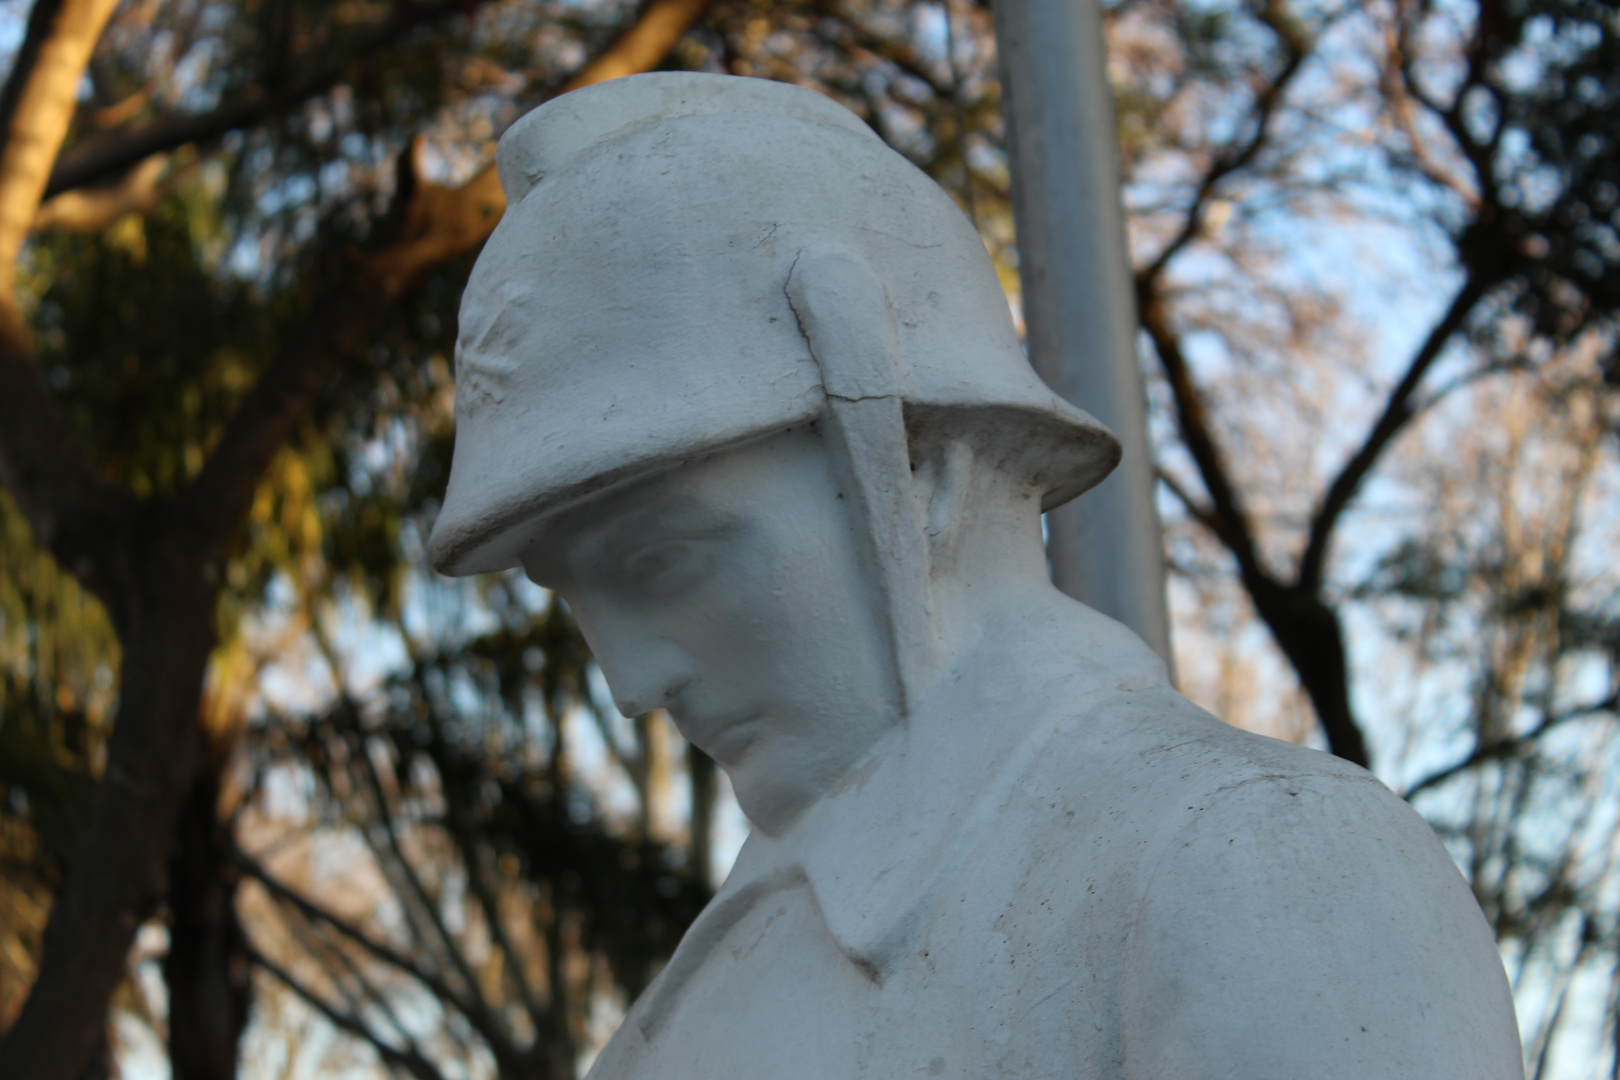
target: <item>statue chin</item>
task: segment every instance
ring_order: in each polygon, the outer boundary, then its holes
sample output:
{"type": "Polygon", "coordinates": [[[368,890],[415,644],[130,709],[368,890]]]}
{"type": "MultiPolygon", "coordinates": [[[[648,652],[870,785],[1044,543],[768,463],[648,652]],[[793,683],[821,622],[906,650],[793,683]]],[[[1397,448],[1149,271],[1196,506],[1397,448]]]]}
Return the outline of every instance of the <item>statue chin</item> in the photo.
{"type": "Polygon", "coordinates": [[[625,715],[661,708],[726,770],[755,829],[723,887],[595,1063],[599,1079],[1080,1076],[1108,1080],[1523,1078],[1516,1024],[1501,960],[1477,904],[1428,825],[1373,777],[1338,758],[1232,729],[1175,692],[1157,655],[1124,627],[1057,593],[1047,576],[1040,515],[1098,483],[1120,458],[1113,435],[1046,389],[1028,368],[983,244],[948,198],[841,107],[807,90],[749,79],[667,72],[618,80],[559,98],[512,126],[498,152],[510,208],[479,260],[462,305],[455,464],[429,554],[446,573],[517,565],[567,599],[625,715]]]}

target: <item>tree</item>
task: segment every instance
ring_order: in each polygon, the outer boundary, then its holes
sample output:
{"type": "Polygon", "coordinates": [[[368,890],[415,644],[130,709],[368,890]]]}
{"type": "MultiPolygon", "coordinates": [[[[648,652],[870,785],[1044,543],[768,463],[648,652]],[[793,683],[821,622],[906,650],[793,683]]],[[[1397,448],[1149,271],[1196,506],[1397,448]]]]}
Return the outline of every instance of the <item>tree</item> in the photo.
{"type": "Polygon", "coordinates": [[[1483,352],[1481,363],[1504,367],[1591,337],[1612,341],[1615,309],[1614,234],[1616,136],[1604,114],[1620,87],[1613,75],[1617,44],[1613,13],[1602,5],[1485,5],[1478,8],[1471,26],[1449,26],[1461,39],[1445,40],[1440,25],[1454,23],[1455,13],[1415,4],[1383,10],[1292,11],[1280,4],[1257,8],[1240,31],[1262,42],[1234,65],[1221,64],[1215,47],[1239,36],[1237,11],[1198,28],[1206,39],[1189,38],[1189,80],[1152,105],[1162,113],[1204,79],[1243,76],[1244,89],[1226,94],[1224,122],[1237,135],[1204,151],[1202,166],[1184,177],[1169,206],[1153,215],[1162,238],[1137,274],[1142,316],[1176,411],[1177,434],[1205,491],[1200,499],[1172,472],[1166,476],[1189,514],[1205,525],[1236,560],[1246,591],[1298,674],[1334,751],[1366,765],[1365,737],[1352,709],[1342,626],[1324,592],[1330,548],[1348,509],[1394,441],[1435,400],[1424,395],[1426,377],[1464,337],[1500,337],[1506,322],[1526,317],[1534,329],[1516,357],[1483,352]],[[1289,112],[1291,94],[1299,93],[1334,35],[1384,36],[1368,59],[1379,65],[1377,83],[1310,106],[1358,109],[1380,126],[1380,164],[1396,183],[1423,187],[1429,221],[1449,239],[1459,279],[1448,302],[1407,361],[1358,443],[1315,495],[1302,547],[1289,574],[1275,569],[1225,455],[1189,362],[1172,268],[1188,247],[1221,248],[1207,238],[1212,205],[1229,209],[1260,194],[1306,199],[1311,188],[1352,192],[1365,163],[1312,162],[1307,155],[1330,156],[1332,141],[1289,112]],[[1463,70],[1459,80],[1439,75],[1447,61],[1463,70]],[[1515,73],[1513,59],[1538,70],[1515,73]],[[1568,44],[1567,55],[1547,45],[1568,44]]]}
{"type": "MultiPolygon", "coordinates": [[[[1513,962],[1535,1074],[1556,1067],[1551,1049],[1571,984],[1615,970],[1617,910],[1600,883],[1614,795],[1594,780],[1609,759],[1615,716],[1612,613],[1620,584],[1589,562],[1613,537],[1598,509],[1613,463],[1620,133],[1614,122],[1620,25],[1612,5],[1577,3],[1414,4],[1121,5],[1113,28],[1138,261],[1137,290],[1161,419],[1160,474],[1174,502],[1173,560],[1198,589],[1203,612],[1225,590],[1227,640],[1257,617],[1310,703],[1306,717],[1335,753],[1371,766],[1411,796],[1453,846],[1513,962]],[[1378,332],[1379,307],[1410,324],[1398,335],[1378,332]],[[1420,312],[1403,301],[1428,292],[1420,312]]],[[[1615,1031],[1612,1010],[1565,1027],[1598,1046],[1615,1031]]]]}
{"type": "MultiPolygon", "coordinates": [[[[121,645],[117,714],[72,863],[55,897],[32,990],[0,1049],[7,1076],[71,1077],[90,1061],[136,930],[178,882],[211,888],[217,763],[228,754],[199,725],[208,661],[218,642],[216,610],[236,543],[266,472],[339,370],[365,356],[364,341],[429,270],[478,244],[503,208],[489,169],[456,188],[423,178],[417,156],[401,151],[390,212],[376,218],[377,170],[324,205],[282,209],[268,212],[251,163],[264,156],[305,166],[276,179],[309,184],[317,143],[353,134],[358,144],[349,164],[364,167],[368,149],[400,148],[454,88],[435,78],[383,84],[375,65],[414,60],[418,74],[432,70],[431,42],[409,32],[455,15],[462,6],[422,4],[334,20],[321,4],[214,9],[224,28],[207,34],[209,8],[127,12],[90,68],[111,2],[37,4],[8,84],[9,127],[0,158],[0,307],[0,477],[40,544],[105,606],[121,645]],[[71,316],[58,323],[59,340],[37,343],[11,279],[19,250],[47,189],[63,192],[147,159],[267,123],[261,143],[237,138],[223,211],[239,226],[265,229],[285,246],[256,289],[193,264],[186,296],[170,272],[142,279],[138,251],[109,252],[106,236],[57,262],[58,310],[102,285],[121,295],[126,316],[117,337],[85,341],[71,316]],[[123,98],[111,108],[137,117],[121,129],[87,133],[59,157],[75,115],[77,83],[87,67],[123,98]],[[188,80],[183,65],[150,71],[158,41],[179,42],[179,62],[204,42],[234,60],[188,80]],[[157,416],[126,412],[110,427],[96,395],[147,396],[157,416]],[[75,411],[41,379],[41,365],[57,359],[82,394],[75,411]],[[82,366],[96,353],[137,368],[121,387],[82,366]],[[324,133],[295,110],[327,93],[324,133]],[[117,453],[148,433],[158,435],[146,461],[117,453]],[[188,803],[204,820],[181,826],[175,866],[169,866],[178,824],[188,803]],[[199,334],[195,316],[214,316],[223,340],[199,334]],[[201,113],[188,108],[187,94],[221,103],[201,113]],[[106,278],[86,282],[98,255],[106,278]],[[293,265],[304,272],[294,288],[285,278],[293,265]],[[127,310],[140,291],[151,307],[127,310]],[[261,201],[232,208],[229,195],[261,201]]],[[[204,964],[192,971],[171,951],[171,992],[178,1000],[233,1001],[215,985],[184,986],[182,976],[212,979],[231,942],[198,943],[193,934],[234,936],[227,894],[187,911],[194,890],[169,899],[204,964]]],[[[576,81],[655,62],[702,7],[670,0],[649,7],[576,81]]],[[[179,1074],[212,1076],[231,1071],[243,1011],[234,1004],[193,1031],[171,1022],[171,1052],[179,1074]]],[[[477,41],[461,26],[465,69],[476,70],[477,41]]]]}

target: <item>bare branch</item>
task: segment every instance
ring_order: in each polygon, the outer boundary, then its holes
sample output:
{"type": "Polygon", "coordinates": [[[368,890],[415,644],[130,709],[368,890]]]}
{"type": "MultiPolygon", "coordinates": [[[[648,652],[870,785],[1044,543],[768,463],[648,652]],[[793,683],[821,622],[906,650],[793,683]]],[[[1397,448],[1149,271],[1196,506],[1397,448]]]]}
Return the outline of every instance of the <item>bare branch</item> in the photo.
{"type": "Polygon", "coordinates": [[[1206,207],[1217,186],[1228,176],[1253,162],[1270,137],[1270,122],[1313,46],[1277,3],[1263,8],[1260,17],[1274,31],[1285,55],[1282,68],[1257,95],[1250,115],[1248,137],[1217,156],[1200,181],[1179,232],[1136,277],[1137,300],[1142,324],[1153,341],[1172,392],[1182,435],[1213,503],[1200,515],[1233,553],[1246,575],[1269,576],[1260,562],[1251,524],[1208,422],[1207,411],[1173,327],[1161,289],[1163,271],[1174,256],[1202,230],[1206,207]]]}
{"type": "Polygon", "coordinates": [[[489,1004],[482,996],[480,983],[445,922],[435,898],[431,896],[416,869],[404,852],[395,821],[375,765],[363,745],[354,756],[360,759],[365,784],[369,789],[382,827],[389,855],[405,885],[400,891],[408,907],[413,900],[415,908],[425,916],[445,955],[465,986],[468,994],[462,1011],[476,1027],[497,1037],[502,1030],[489,1004]]]}
{"type": "Polygon", "coordinates": [[[1138,278],[1138,306],[1142,325],[1153,342],[1173,396],[1181,437],[1197,467],[1212,504],[1203,513],[1213,531],[1232,552],[1245,576],[1260,575],[1269,578],[1260,561],[1251,523],[1217,445],[1202,396],[1195,383],[1179,339],[1170,324],[1164,298],[1158,293],[1156,277],[1138,278]]]}
{"type": "Polygon", "coordinates": [[[379,1011],[409,1052],[420,1054],[419,1044],[385,994],[368,978],[355,958],[344,948],[328,940],[300,917],[288,921],[307,956],[322,965],[323,972],[357,1017],[368,1005],[379,1011]],[[358,995],[347,986],[343,977],[334,972],[328,957],[340,968],[342,973],[358,987],[358,995]]]}
{"type": "Polygon", "coordinates": [[[343,937],[383,962],[392,966],[420,982],[441,1000],[465,1012],[460,994],[443,979],[423,969],[412,960],[389,945],[374,938],[361,929],[296,892],[281,882],[249,854],[238,849],[233,852],[233,861],[243,873],[257,881],[277,900],[290,906],[312,921],[326,925],[343,937]]]}
{"type": "Polygon", "coordinates": [[[252,962],[271,975],[319,1012],[336,1027],[363,1040],[374,1048],[380,1057],[391,1066],[402,1068],[419,1080],[444,1080],[433,1064],[418,1053],[403,1051],[390,1045],[377,1036],[358,1018],[340,1011],[249,943],[247,950],[252,962]]]}
{"type": "Polygon", "coordinates": [[[1173,485],[1171,489],[1201,511],[1197,516],[1234,555],[1243,585],[1260,616],[1299,677],[1334,753],[1360,765],[1368,765],[1367,745],[1351,708],[1343,632],[1336,613],[1314,592],[1281,582],[1261,561],[1252,525],[1216,444],[1203,403],[1160,296],[1151,284],[1138,295],[1142,324],[1154,342],[1172,392],[1182,439],[1193,457],[1212,504],[1203,508],[1173,485]]]}
{"type": "Polygon", "coordinates": [[[1406,789],[1403,797],[1409,801],[1422,792],[1439,785],[1486,762],[1520,756],[1533,746],[1538,739],[1552,729],[1569,722],[1620,708],[1620,695],[1612,695],[1605,700],[1554,714],[1523,735],[1499,740],[1479,746],[1466,757],[1423,778],[1406,789]]]}
{"type": "Polygon", "coordinates": [[[1218,154],[1199,182],[1181,228],[1148,265],[1137,272],[1138,290],[1153,286],[1171,260],[1202,231],[1209,202],[1218,186],[1226,177],[1250,164],[1268,143],[1270,122],[1315,43],[1304,38],[1280,4],[1267,4],[1260,17],[1275,33],[1283,49],[1284,63],[1278,73],[1257,95],[1248,121],[1250,129],[1247,138],[1218,154]]]}
{"type": "Polygon", "coordinates": [[[1161,467],[1155,469],[1156,476],[1171,492],[1183,506],[1187,513],[1212,533],[1218,533],[1217,518],[1214,511],[1191,493],[1167,470],[1161,467]]]}
{"type": "Polygon", "coordinates": [[[1412,399],[1427,372],[1488,290],[1487,284],[1470,274],[1461,285],[1439,321],[1434,326],[1409,363],[1400,381],[1391,390],[1381,414],[1363,439],[1361,445],[1340,470],[1328,488],[1313,516],[1296,580],[1299,587],[1314,594],[1320,587],[1333,531],[1365,479],[1389,445],[1417,413],[1412,399]]]}
{"type": "MultiPolygon", "coordinates": [[[[1406,95],[1432,113],[1444,126],[1471,168],[1476,195],[1472,202],[1476,210],[1484,203],[1496,204],[1497,179],[1492,164],[1493,151],[1504,127],[1499,122],[1490,137],[1482,142],[1474,137],[1463,115],[1463,103],[1474,89],[1481,88],[1495,95],[1486,78],[1492,59],[1493,39],[1485,29],[1487,22],[1500,22],[1499,4],[1484,0],[1480,5],[1473,34],[1465,50],[1465,72],[1449,103],[1439,101],[1423,90],[1414,73],[1415,56],[1410,48],[1403,48],[1399,56],[1400,86],[1406,95]]],[[[1396,17],[1402,21],[1398,33],[1401,42],[1410,41],[1414,4],[1402,3],[1396,17]]],[[[1427,9],[1418,4],[1420,14],[1427,9]]]]}
{"type": "MultiPolygon", "coordinates": [[[[418,937],[429,946],[435,939],[466,989],[466,995],[453,998],[458,1009],[480,1035],[499,1064],[517,1066],[524,1058],[481,991],[481,985],[443,919],[436,904],[404,850],[379,772],[362,744],[355,756],[360,759],[364,785],[369,789],[386,840],[387,854],[379,860],[401,897],[407,916],[416,924],[418,914],[425,916],[432,934],[423,933],[418,923],[418,937]]],[[[317,629],[315,639],[333,671],[339,689],[340,707],[346,717],[355,718],[360,713],[344,687],[342,672],[330,644],[317,629]]],[[[510,956],[515,957],[491,897],[487,910],[491,921],[490,930],[510,956]]],[[[476,890],[483,886],[476,864],[467,852],[469,881],[476,890]]],[[[536,1008],[529,1013],[537,1022],[544,1017],[536,1008]]],[[[527,992],[527,984],[519,977],[520,984],[527,992]]]]}
{"type": "Polygon", "coordinates": [[[823,23],[820,32],[825,38],[843,47],[854,57],[892,65],[903,73],[924,83],[938,98],[949,98],[954,91],[925,66],[911,43],[886,38],[857,22],[852,22],[842,14],[837,3],[824,0],[816,6],[823,23]]]}
{"type": "Polygon", "coordinates": [[[1393,124],[1405,137],[1410,150],[1410,164],[1431,182],[1452,192],[1477,214],[1481,204],[1480,192],[1437,156],[1418,127],[1414,105],[1420,105],[1433,111],[1438,111],[1414,86],[1409,53],[1410,23],[1397,12],[1393,24],[1385,30],[1385,55],[1380,78],[1386,110],[1393,124]]]}
{"type": "Polygon", "coordinates": [[[448,831],[459,850],[466,869],[468,887],[480,905],[491,936],[500,950],[507,970],[527,1011],[538,1027],[542,1026],[546,1013],[524,970],[523,957],[512,941],[502,917],[496,897],[485,878],[481,861],[478,856],[476,827],[466,819],[464,807],[456,800],[449,800],[448,831]]]}

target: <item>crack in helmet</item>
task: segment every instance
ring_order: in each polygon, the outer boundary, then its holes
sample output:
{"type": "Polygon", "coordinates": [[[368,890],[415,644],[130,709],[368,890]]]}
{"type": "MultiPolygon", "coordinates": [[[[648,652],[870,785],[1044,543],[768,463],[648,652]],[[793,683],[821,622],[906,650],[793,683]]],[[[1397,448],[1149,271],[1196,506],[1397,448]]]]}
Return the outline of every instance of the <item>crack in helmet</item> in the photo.
{"type": "Polygon", "coordinates": [[[818,419],[828,413],[831,390],[788,296],[789,279],[804,252],[836,248],[871,269],[864,276],[887,323],[885,339],[908,438],[966,437],[1040,497],[1043,510],[1061,504],[1099,482],[1119,460],[1119,444],[1101,424],[1054,395],[1027,364],[992,264],[974,228],[950,198],[849,111],[813,90],[767,80],[691,73],[655,73],[621,78],[561,96],[519,119],[500,140],[496,162],[509,207],[477,261],[462,301],[456,361],[456,437],[448,491],[429,543],[429,559],[443,573],[468,574],[516,566],[539,517],[622,480],[818,419]]]}

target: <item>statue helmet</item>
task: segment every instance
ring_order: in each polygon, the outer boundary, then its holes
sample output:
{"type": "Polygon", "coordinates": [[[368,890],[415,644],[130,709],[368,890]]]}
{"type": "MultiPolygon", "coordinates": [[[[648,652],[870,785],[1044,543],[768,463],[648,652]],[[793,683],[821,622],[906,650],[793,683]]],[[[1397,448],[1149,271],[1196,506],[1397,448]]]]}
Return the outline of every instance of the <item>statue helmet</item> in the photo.
{"type": "Polygon", "coordinates": [[[539,518],[619,481],[819,419],[837,394],[794,307],[789,283],[804,252],[830,249],[863,268],[860,301],[881,308],[898,415],[912,439],[945,433],[974,438],[1051,509],[1098,483],[1119,460],[1119,443],[1096,420],[1055,396],[1031,369],[1022,351],[999,280],[976,231],[950,197],[852,113],[816,91],[774,81],[693,73],[656,73],[621,78],[558,97],[515,122],[498,144],[497,166],[508,208],[477,261],[463,297],[456,354],[456,438],[448,490],[427,549],[433,566],[454,575],[516,566],[539,518]]]}

